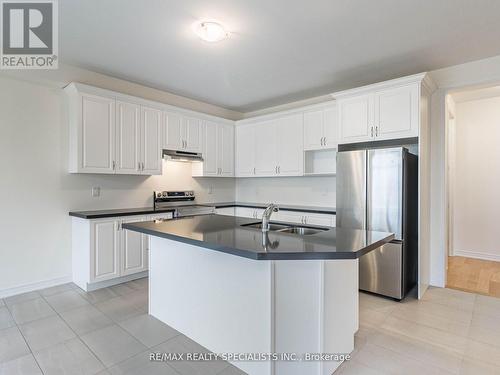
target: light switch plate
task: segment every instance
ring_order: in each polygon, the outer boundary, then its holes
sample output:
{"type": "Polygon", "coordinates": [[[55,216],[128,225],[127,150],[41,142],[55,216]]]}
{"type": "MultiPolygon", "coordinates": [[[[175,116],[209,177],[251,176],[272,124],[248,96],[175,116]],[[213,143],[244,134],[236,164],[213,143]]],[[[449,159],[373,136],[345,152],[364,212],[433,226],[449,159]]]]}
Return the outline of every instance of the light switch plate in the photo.
{"type": "Polygon", "coordinates": [[[99,197],[100,195],[100,187],[92,187],[92,192],[91,190],[92,197],[99,197]]]}

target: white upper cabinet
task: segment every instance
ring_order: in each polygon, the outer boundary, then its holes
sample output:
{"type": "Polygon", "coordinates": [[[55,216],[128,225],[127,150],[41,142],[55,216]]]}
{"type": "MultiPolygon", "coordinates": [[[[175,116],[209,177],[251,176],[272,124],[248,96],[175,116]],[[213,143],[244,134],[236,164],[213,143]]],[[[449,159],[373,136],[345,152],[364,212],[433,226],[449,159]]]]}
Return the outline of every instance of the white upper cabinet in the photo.
{"type": "Polygon", "coordinates": [[[70,132],[71,138],[72,153],[70,156],[70,172],[97,173],[113,173],[116,165],[115,160],[115,100],[105,97],[94,95],[75,92],[73,95],[73,105],[70,122],[71,122],[71,128],[70,132]]]}
{"type": "Polygon", "coordinates": [[[255,154],[255,168],[257,176],[272,176],[278,174],[277,157],[278,140],[276,130],[276,120],[262,122],[256,125],[255,148],[253,151],[255,154]]]}
{"type": "Polygon", "coordinates": [[[339,139],[339,131],[337,114],[337,110],[336,106],[334,107],[329,107],[324,109],[323,112],[324,126],[323,124],[324,143],[323,148],[337,148],[339,139]]]}
{"type": "Polygon", "coordinates": [[[303,175],[304,158],[303,153],[303,113],[296,113],[283,116],[274,119],[236,126],[236,177],[242,177],[297,176],[303,175]]]}
{"type": "Polygon", "coordinates": [[[375,141],[418,137],[421,118],[420,114],[422,109],[420,99],[422,89],[426,92],[431,92],[435,87],[426,74],[419,74],[333,94],[332,95],[337,101],[340,136],[339,143],[349,143],[375,141]]]}
{"type": "MultiPolygon", "coordinates": [[[[216,123],[207,121],[204,125],[203,130],[203,134],[204,142],[202,154],[203,156],[203,163],[202,167],[203,169],[202,173],[198,173],[198,175],[203,176],[217,176],[219,171],[218,160],[218,154],[217,150],[218,144],[218,128],[216,123]]],[[[193,170],[197,167],[199,167],[196,162],[193,166],[193,170]]]]}
{"type": "Polygon", "coordinates": [[[205,121],[202,127],[202,138],[203,142],[202,149],[203,162],[199,163],[193,163],[192,168],[192,175],[198,177],[206,176],[223,177],[234,177],[234,125],[218,123],[211,121],[205,121]]]}
{"type": "Polygon", "coordinates": [[[315,110],[313,111],[308,111],[304,113],[304,150],[311,150],[320,149],[323,147],[323,143],[322,143],[324,135],[323,128],[323,110],[315,110]]]}
{"type": "Polygon", "coordinates": [[[206,175],[230,177],[234,176],[234,127],[231,121],[213,118],[217,126],[213,133],[203,133],[203,119],[206,115],[175,108],[167,105],[78,83],[72,83],[65,88],[68,100],[70,144],[69,167],[70,173],[132,174],[141,175],[156,175],[162,173],[162,149],[201,153],[206,145],[210,145],[206,152],[214,154],[207,158],[216,165],[207,165],[206,175]],[[204,139],[205,135],[212,137],[209,141],[204,139]]]}
{"type": "Polygon", "coordinates": [[[164,111],[163,114],[163,149],[167,149],[190,152],[202,152],[202,121],[199,119],[182,115],[175,113],[164,111]]]}
{"type": "Polygon", "coordinates": [[[314,150],[336,148],[338,143],[338,136],[337,115],[335,107],[329,107],[325,108],[318,108],[304,112],[304,150],[314,150]]]}
{"type": "Polygon", "coordinates": [[[223,177],[234,177],[234,161],[235,157],[234,150],[234,126],[227,124],[219,124],[217,127],[217,165],[219,169],[219,175],[223,177]]]}
{"type": "Polygon", "coordinates": [[[135,104],[129,103],[122,101],[116,101],[116,174],[139,174],[141,169],[140,158],[141,149],[140,144],[141,133],[140,120],[140,106],[135,104]]]}
{"type": "Polygon", "coordinates": [[[85,85],[72,83],[65,90],[68,95],[69,109],[70,140],[69,151],[69,172],[74,173],[136,174],[161,174],[161,111],[143,105],[140,99],[117,94],[106,90],[95,88],[85,85]]]}
{"type": "Polygon", "coordinates": [[[236,127],[236,162],[235,171],[236,177],[250,177],[255,176],[256,171],[255,166],[256,135],[257,130],[256,126],[252,124],[253,125],[241,125],[236,127]]]}
{"type": "Polygon", "coordinates": [[[142,174],[153,175],[162,175],[161,143],[162,117],[162,112],[157,109],[145,107],[141,107],[141,158],[140,165],[142,174]]]}
{"type": "Polygon", "coordinates": [[[181,135],[182,131],[182,116],[176,113],[163,111],[163,149],[176,150],[181,150],[184,144],[184,140],[181,135]]]}
{"type": "Polygon", "coordinates": [[[275,128],[277,145],[276,149],[277,155],[276,162],[278,170],[278,175],[283,176],[297,176],[303,174],[304,159],[302,149],[303,151],[303,116],[301,113],[280,118],[276,121],[275,128]]]}
{"type": "Polygon", "coordinates": [[[351,143],[360,142],[372,139],[374,134],[373,121],[374,114],[373,111],[373,94],[363,95],[350,98],[339,100],[338,105],[338,114],[340,129],[340,143],[351,143]]]}
{"type": "Polygon", "coordinates": [[[380,140],[397,138],[414,137],[418,137],[419,105],[419,88],[417,83],[412,85],[379,91],[375,92],[374,96],[375,110],[374,116],[375,132],[375,137],[380,140]]]}
{"type": "Polygon", "coordinates": [[[202,131],[201,126],[201,120],[195,118],[187,117],[183,117],[183,126],[181,134],[183,134],[184,144],[184,150],[191,152],[201,152],[201,135],[202,131]]]}

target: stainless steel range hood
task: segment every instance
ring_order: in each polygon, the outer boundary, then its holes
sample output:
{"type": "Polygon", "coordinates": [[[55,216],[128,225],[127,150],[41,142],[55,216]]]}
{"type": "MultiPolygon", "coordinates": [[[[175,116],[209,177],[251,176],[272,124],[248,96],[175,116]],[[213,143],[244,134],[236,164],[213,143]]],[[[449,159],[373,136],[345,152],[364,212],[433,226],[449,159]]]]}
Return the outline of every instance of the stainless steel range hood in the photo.
{"type": "Polygon", "coordinates": [[[203,161],[203,158],[201,153],[173,150],[163,149],[162,153],[162,157],[166,160],[178,161],[183,162],[198,162],[203,161]]]}

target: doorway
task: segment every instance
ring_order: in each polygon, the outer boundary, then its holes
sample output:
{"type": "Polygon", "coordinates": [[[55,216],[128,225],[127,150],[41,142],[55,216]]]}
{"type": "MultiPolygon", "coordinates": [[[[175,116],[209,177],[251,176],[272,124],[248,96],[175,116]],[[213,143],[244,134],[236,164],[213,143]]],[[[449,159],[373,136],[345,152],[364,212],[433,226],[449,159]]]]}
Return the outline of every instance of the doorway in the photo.
{"type": "Polygon", "coordinates": [[[446,101],[446,194],[447,228],[446,245],[448,258],[446,287],[492,296],[500,297],[500,242],[498,238],[500,231],[500,194],[498,194],[500,183],[500,148],[497,143],[500,138],[500,86],[476,90],[466,90],[450,94],[446,101]]]}

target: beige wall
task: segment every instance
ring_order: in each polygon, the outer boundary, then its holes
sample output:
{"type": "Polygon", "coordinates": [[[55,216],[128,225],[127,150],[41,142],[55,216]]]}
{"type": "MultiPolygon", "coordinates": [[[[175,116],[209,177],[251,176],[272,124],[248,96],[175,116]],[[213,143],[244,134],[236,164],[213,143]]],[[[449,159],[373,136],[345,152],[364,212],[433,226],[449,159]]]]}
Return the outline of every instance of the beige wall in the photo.
{"type": "Polygon", "coordinates": [[[499,191],[500,183],[500,148],[498,144],[500,137],[500,97],[456,103],[455,162],[454,181],[450,181],[454,188],[453,211],[453,250],[456,255],[470,256],[500,261],[499,223],[500,203],[499,191]]]}
{"type": "Polygon", "coordinates": [[[194,189],[201,200],[210,201],[226,201],[234,199],[234,179],[218,179],[214,178],[192,179],[190,164],[164,162],[164,176],[127,176],[72,174],[67,173],[68,153],[68,129],[62,89],[8,78],[0,78],[0,240],[0,297],[11,289],[35,283],[66,279],[71,273],[71,222],[67,212],[71,210],[151,206],[153,189],[194,189]],[[93,185],[101,187],[101,196],[97,198],[90,196],[93,185]],[[212,194],[208,194],[210,187],[214,188],[212,194]]]}

